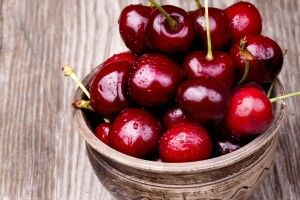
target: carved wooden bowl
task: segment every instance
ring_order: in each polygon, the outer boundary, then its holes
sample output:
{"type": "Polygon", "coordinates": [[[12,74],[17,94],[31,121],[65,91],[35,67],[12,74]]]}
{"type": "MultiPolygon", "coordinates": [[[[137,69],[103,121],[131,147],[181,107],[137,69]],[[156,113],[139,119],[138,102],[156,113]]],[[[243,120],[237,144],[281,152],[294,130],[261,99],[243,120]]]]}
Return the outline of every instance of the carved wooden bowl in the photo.
{"type": "MultiPolygon", "coordinates": [[[[143,160],[128,156],[117,151],[104,144],[95,137],[92,131],[90,118],[85,111],[78,109],[74,109],[74,122],[75,126],[86,142],[88,156],[95,173],[102,184],[112,195],[118,199],[138,200],[157,199],[171,199],[169,200],[190,199],[201,200],[218,199],[222,200],[229,199],[247,199],[254,191],[264,179],[270,168],[273,160],[277,144],[278,135],[277,131],[282,121],[286,104],[281,100],[274,104],[275,119],[270,128],[247,145],[236,151],[226,155],[202,161],[182,163],[167,163],[143,160]]],[[[273,95],[279,96],[283,94],[283,87],[278,78],[275,82],[273,95]]],[[[83,83],[87,86],[97,69],[94,69],[85,79],[83,83]]],[[[83,94],[80,90],[77,90],[74,97],[76,99],[82,98],[83,94]]]]}

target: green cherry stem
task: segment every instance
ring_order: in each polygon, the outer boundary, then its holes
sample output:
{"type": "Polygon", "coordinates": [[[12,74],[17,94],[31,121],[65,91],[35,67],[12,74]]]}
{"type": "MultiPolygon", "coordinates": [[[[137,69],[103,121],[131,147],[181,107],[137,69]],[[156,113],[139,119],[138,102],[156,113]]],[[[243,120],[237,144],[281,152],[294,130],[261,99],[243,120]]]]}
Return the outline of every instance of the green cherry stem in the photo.
{"type": "Polygon", "coordinates": [[[202,8],[202,7],[199,0],[195,0],[196,5],[198,9],[202,8]]]}
{"type": "Polygon", "coordinates": [[[272,91],[274,87],[274,81],[273,81],[270,86],[267,93],[267,97],[270,98],[272,93],[272,91]]]}
{"type": "Polygon", "coordinates": [[[171,17],[155,0],[149,0],[149,2],[153,5],[164,15],[168,22],[170,26],[170,27],[174,28],[177,27],[177,22],[173,19],[171,17]]]}
{"type": "Polygon", "coordinates": [[[89,110],[95,112],[95,111],[90,104],[90,101],[88,100],[89,101],[85,100],[75,100],[72,104],[72,105],[74,108],[83,109],[89,110]]]}
{"type": "Polygon", "coordinates": [[[299,96],[300,95],[300,91],[298,92],[297,92],[281,96],[272,98],[270,100],[271,103],[273,103],[277,101],[292,97],[297,96],[299,96]]]}
{"type": "Polygon", "coordinates": [[[208,49],[207,52],[206,59],[210,61],[211,60],[213,60],[212,49],[211,43],[210,28],[209,20],[208,5],[208,0],[205,0],[205,13],[206,25],[207,41],[207,45],[208,49]]]}
{"type": "Polygon", "coordinates": [[[237,83],[238,84],[239,84],[243,83],[246,79],[248,75],[249,69],[249,60],[246,59],[244,60],[245,64],[245,69],[244,73],[242,77],[237,83]]]}
{"type": "Polygon", "coordinates": [[[75,73],[74,69],[70,66],[68,65],[66,65],[62,67],[62,70],[65,76],[68,76],[74,80],[75,82],[82,90],[88,98],[89,100],[90,98],[90,94],[86,88],[79,79],[75,73]]]}

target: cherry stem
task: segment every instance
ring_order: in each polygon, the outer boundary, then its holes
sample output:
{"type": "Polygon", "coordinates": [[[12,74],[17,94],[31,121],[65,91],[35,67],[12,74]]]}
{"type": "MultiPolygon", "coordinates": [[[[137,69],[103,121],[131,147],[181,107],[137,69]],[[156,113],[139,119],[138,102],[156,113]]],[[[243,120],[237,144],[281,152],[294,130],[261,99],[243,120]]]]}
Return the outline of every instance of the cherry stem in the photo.
{"type": "Polygon", "coordinates": [[[245,60],[247,59],[243,60],[245,61],[245,69],[244,73],[242,77],[238,82],[237,84],[239,84],[243,83],[246,79],[248,75],[249,69],[249,60],[245,60]]]}
{"type": "Polygon", "coordinates": [[[86,88],[79,79],[75,73],[74,69],[70,66],[68,65],[66,65],[62,67],[62,70],[65,76],[68,76],[73,79],[76,83],[82,90],[88,98],[89,100],[90,98],[90,94],[86,88]]]}
{"type": "Polygon", "coordinates": [[[212,49],[211,43],[210,28],[209,20],[208,5],[208,0],[205,0],[205,14],[206,24],[207,40],[207,48],[208,46],[207,52],[206,59],[210,61],[211,60],[213,60],[212,49]]]}
{"type": "Polygon", "coordinates": [[[88,100],[84,100],[80,99],[82,100],[77,100],[73,101],[72,105],[74,108],[83,109],[89,110],[95,112],[95,111],[90,104],[90,101],[88,100]]]}
{"type": "Polygon", "coordinates": [[[300,95],[300,91],[298,92],[297,92],[281,96],[270,99],[270,102],[273,103],[277,101],[292,97],[297,96],[299,96],[300,95]]]}
{"type": "Polygon", "coordinates": [[[148,6],[151,7],[154,5],[150,2],[148,2],[148,6]]]}
{"type": "Polygon", "coordinates": [[[197,6],[198,9],[202,8],[202,7],[199,0],[195,0],[195,2],[197,6]]]}
{"type": "Polygon", "coordinates": [[[267,93],[267,97],[270,98],[271,96],[272,91],[274,86],[274,80],[271,84],[267,93]]]}
{"type": "Polygon", "coordinates": [[[171,17],[155,0],[149,0],[149,2],[153,5],[164,15],[168,22],[170,26],[170,27],[174,28],[177,27],[177,22],[173,19],[171,17]]]}

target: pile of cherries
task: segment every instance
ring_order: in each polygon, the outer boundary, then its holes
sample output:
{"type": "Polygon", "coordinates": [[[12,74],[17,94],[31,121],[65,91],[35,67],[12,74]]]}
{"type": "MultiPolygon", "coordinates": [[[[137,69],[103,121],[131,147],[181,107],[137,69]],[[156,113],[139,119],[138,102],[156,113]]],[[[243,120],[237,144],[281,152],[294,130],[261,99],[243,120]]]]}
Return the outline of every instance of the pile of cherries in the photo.
{"type": "Polygon", "coordinates": [[[238,2],[224,9],[215,8],[207,6],[207,0],[203,8],[197,0],[198,9],[188,12],[181,8],[171,5],[159,6],[155,1],[151,0],[151,5],[136,4],[125,7],[122,11],[119,18],[119,28],[121,37],[130,51],[116,54],[106,60],[99,68],[89,85],[90,99],[87,104],[100,116],[101,121],[96,123],[94,133],[101,141],[122,153],[142,159],[159,160],[163,162],[186,162],[202,160],[226,154],[240,148],[268,128],[274,119],[272,104],[267,93],[274,80],[281,70],[283,63],[283,51],[275,41],[261,34],[262,28],[262,20],[258,9],[252,4],[248,2],[238,2]]]}

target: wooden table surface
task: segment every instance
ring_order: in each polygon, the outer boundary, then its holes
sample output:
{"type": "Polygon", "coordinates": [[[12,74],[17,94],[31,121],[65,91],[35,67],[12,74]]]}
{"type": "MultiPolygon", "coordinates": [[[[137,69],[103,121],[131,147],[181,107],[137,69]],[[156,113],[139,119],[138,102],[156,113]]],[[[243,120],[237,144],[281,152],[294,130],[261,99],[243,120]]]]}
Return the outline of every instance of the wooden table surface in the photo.
{"type": "MultiPolygon", "coordinates": [[[[135,0],[110,1],[106,0],[45,0],[41,1],[27,0],[0,0],[0,162],[0,199],[7,200],[39,200],[44,199],[95,200],[113,200],[110,194],[101,186],[93,172],[86,154],[84,141],[74,129],[72,122],[71,100],[76,87],[71,80],[62,76],[61,66],[67,63],[75,67],[79,77],[83,78],[93,68],[110,55],[126,50],[118,32],[118,17],[120,10],[128,4],[140,2],[135,0]]],[[[280,139],[273,166],[268,176],[261,186],[251,198],[262,200],[300,200],[300,190],[300,97],[296,97],[286,101],[287,105],[286,116],[280,129],[280,139]]],[[[263,34],[275,39],[283,49],[288,49],[288,53],[285,57],[284,66],[280,76],[287,92],[300,91],[300,44],[300,1],[294,0],[265,0],[263,1],[252,1],[259,9],[263,18],[263,34]]],[[[195,9],[194,1],[164,0],[164,4],[168,3],[181,6],[186,9],[195,9]]],[[[211,6],[224,8],[236,1],[230,0],[216,0],[209,2],[211,6]]],[[[148,1],[139,1],[146,4],[148,1]]]]}

